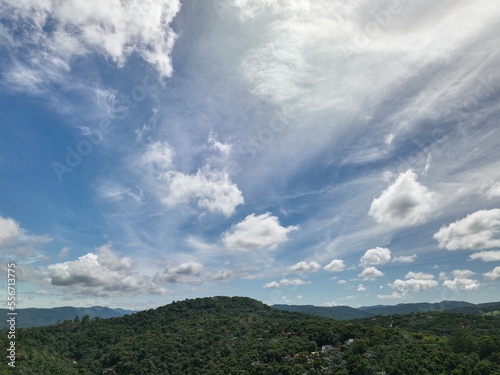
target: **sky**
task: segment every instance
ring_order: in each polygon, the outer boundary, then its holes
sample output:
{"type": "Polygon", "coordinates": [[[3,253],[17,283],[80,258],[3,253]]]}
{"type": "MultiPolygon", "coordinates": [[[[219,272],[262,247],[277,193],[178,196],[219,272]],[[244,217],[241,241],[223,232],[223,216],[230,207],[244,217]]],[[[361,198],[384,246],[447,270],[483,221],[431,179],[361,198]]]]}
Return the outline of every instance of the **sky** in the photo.
{"type": "Polygon", "coordinates": [[[241,0],[187,1],[171,0],[1,0],[0,18],[0,257],[5,297],[7,264],[16,263],[17,307],[104,306],[142,310],[184,299],[218,295],[245,296],[269,303],[358,306],[454,300],[480,303],[500,300],[500,53],[500,4],[486,0],[471,1],[241,0]]]}

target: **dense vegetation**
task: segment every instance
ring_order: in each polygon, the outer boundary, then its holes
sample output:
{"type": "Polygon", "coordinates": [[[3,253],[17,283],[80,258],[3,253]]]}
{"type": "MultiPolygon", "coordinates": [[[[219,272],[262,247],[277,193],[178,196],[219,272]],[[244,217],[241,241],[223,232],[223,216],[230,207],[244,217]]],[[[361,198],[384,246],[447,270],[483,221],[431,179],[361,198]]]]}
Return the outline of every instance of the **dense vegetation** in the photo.
{"type": "MultiPolygon", "coordinates": [[[[358,375],[429,374],[500,374],[500,317],[439,312],[417,313],[406,315],[383,316],[347,321],[340,321],[278,310],[251,299],[239,297],[213,297],[177,302],[159,308],[117,318],[103,319],[78,318],[53,326],[18,330],[17,335],[17,354],[16,369],[12,370],[5,364],[1,367],[0,374],[52,375],[93,374],[124,374],[143,375],[166,374],[354,374],[358,375]],[[328,353],[321,353],[323,345],[330,345],[328,353]],[[353,338],[349,345],[344,342],[353,338]]],[[[2,333],[2,345],[7,348],[7,337],[2,333]]]]}

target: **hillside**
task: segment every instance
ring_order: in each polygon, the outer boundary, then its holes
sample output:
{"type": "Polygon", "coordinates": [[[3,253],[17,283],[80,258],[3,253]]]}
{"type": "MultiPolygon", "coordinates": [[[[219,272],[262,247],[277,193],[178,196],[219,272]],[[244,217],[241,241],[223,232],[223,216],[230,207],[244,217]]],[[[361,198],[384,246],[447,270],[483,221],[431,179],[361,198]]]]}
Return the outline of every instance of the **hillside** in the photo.
{"type": "Polygon", "coordinates": [[[348,306],[336,306],[328,307],[308,305],[292,305],[278,304],[272,307],[285,311],[299,312],[326,318],[331,318],[339,320],[346,320],[366,317],[373,316],[368,312],[366,312],[360,309],[356,309],[348,306]]]}
{"type": "MultiPolygon", "coordinates": [[[[0,367],[0,374],[51,375],[131,374],[135,375],[186,374],[196,375],[209,374],[339,374],[343,375],[382,374],[500,374],[500,317],[435,312],[340,321],[293,312],[282,311],[245,297],[213,297],[181,301],[157,308],[117,318],[67,321],[58,325],[18,330],[16,340],[17,361],[14,372],[6,366],[0,367]]],[[[7,335],[1,333],[2,346],[8,347],[7,335]]]]}
{"type": "Polygon", "coordinates": [[[461,313],[485,315],[486,314],[494,315],[500,312],[500,302],[496,302],[481,304],[475,304],[459,301],[443,301],[438,303],[404,303],[396,305],[381,305],[353,308],[346,306],[341,306],[325,307],[309,305],[273,305],[275,308],[286,311],[291,311],[300,312],[312,315],[340,320],[345,320],[382,315],[389,316],[387,315],[406,314],[424,312],[434,312],[438,311],[456,313],[461,313]]]}
{"type": "MultiPolygon", "coordinates": [[[[119,317],[128,314],[134,313],[135,311],[119,309],[111,309],[107,307],[97,306],[87,308],[71,307],[43,308],[35,308],[17,309],[17,328],[25,328],[51,325],[66,320],[74,320],[77,316],[81,318],[87,315],[91,318],[99,317],[104,318],[119,317]]],[[[0,329],[4,329],[7,328],[7,320],[0,320],[0,329]]],[[[0,309],[0,315],[5,316],[8,311],[7,309],[0,309]]]]}

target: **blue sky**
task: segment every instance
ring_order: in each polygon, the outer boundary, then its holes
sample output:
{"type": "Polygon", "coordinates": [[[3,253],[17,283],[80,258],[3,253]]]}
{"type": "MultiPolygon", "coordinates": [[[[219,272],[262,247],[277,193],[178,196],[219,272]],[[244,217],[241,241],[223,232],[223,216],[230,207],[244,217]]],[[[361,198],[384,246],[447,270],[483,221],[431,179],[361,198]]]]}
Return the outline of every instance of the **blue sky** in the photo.
{"type": "Polygon", "coordinates": [[[0,17],[0,106],[0,255],[4,263],[17,262],[18,307],[88,306],[99,305],[137,309],[154,307],[185,298],[216,295],[245,295],[270,304],[278,303],[355,306],[427,301],[462,300],[476,303],[500,300],[500,135],[499,6],[491,1],[344,1],[272,0],[159,1],[7,1],[0,17]]]}

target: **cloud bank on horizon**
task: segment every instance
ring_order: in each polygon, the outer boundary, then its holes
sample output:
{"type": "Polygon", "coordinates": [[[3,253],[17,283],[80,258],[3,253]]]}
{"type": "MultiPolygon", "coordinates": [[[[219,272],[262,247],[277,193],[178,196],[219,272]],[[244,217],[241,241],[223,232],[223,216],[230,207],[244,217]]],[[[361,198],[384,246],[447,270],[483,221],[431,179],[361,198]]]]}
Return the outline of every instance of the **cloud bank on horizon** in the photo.
{"type": "Polygon", "coordinates": [[[5,0],[0,23],[2,136],[0,140],[0,258],[17,262],[20,307],[97,304],[138,309],[157,306],[177,299],[218,294],[245,295],[270,303],[299,303],[335,306],[459,299],[474,302],[499,301],[500,263],[500,97],[499,6],[493,2],[380,0],[369,4],[359,1],[316,1],[220,0],[209,2],[166,0],[140,1],[5,0]]]}

